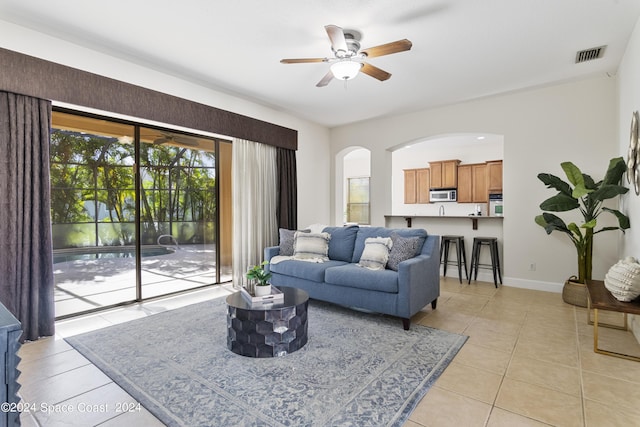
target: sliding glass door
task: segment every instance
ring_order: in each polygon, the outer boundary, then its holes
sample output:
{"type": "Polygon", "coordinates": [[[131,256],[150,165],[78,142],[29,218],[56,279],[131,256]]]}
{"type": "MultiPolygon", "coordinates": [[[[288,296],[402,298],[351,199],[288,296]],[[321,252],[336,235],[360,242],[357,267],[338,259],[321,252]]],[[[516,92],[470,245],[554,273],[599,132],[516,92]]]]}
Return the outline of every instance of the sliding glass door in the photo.
{"type": "Polygon", "coordinates": [[[216,282],[216,160],[215,141],[207,139],[158,132],[154,129],[142,128],[140,132],[141,137],[140,154],[140,238],[142,254],[155,248],[172,251],[167,255],[141,258],[141,270],[143,297],[152,297],[216,282]]]}
{"type": "Polygon", "coordinates": [[[230,156],[225,155],[223,164],[217,156],[217,148],[222,146],[221,152],[230,153],[230,143],[210,138],[76,114],[68,111],[54,111],[51,145],[51,184],[56,314],[58,318],[142,299],[163,295],[230,280],[227,269],[231,264],[229,231],[231,227],[230,199],[220,208],[218,200],[230,187],[230,156]],[[225,172],[222,179],[218,179],[218,172],[225,172]],[[219,254],[219,241],[224,243],[219,254]]]}

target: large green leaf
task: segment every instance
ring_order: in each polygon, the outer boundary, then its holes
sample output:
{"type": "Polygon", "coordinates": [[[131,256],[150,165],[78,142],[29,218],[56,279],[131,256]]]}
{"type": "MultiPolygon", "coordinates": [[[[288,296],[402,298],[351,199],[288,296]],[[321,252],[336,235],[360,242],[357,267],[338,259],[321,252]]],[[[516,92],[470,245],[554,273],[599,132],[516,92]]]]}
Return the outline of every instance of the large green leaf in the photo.
{"type": "Polygon", "coordinates": [[[554,175],[546,173],[541,173],[536,176],[549,188],[553,188],[557,190],[561,193],[568,195],[571,195],[571,189],[568,183],[567,183],[561,179],[554,175]]]}
{"type": "Polygon", "coordinates": [[[589,175],[583,173],[584,186],[588,189],[592,190],[596,190],[598,187],[600,183],[595,183],[592,177],[589,175]]]}
{"type": "MultiPolygon", "coordinates": [[[[595,231],[594,230],[594,234],[596,234],[605,231],[620,230],[620,228],[618,227],[603,227],[602,229],[595,231]]],[[[623,232],[624,234],[624,230],[622,230],[623,232]]]]}
{"type": "Polygon", "coordinates": [[[568,195],[562,194],[564,193],[560,193],[544,201],[539,205],[542,210],[557,212],[567,211],[578,208],[579,204],[578,200],[568,195]]]}
{"type": "Polygon", "coordinates": [[[606,200],[628,192],[628,188],[618,185],[607,184],[603,184],[600,188],[595,191],[591,193],[589,197],[595,200],[600,201],[606,200]]]}
{"type": "Polygon", "coordinates": [[[612,214],[615,215],[618,220],[619,226],[619,228],[623,230],[623,231],[630,228],[630,220],[628,216],[617,210],[608,208],[606,207],[602,207],[603,210],[612,214]]]}
{"type": "MultiPolygon", "coordinates": [[[[542,219],[543,226],[548,235],[555,230],[563,232],[571,235],[571,231],[568,228],[564,221],[559,217],[553,214],[552,214],[546,212],[541,215],[542,219]]],[[[536,222],[540,221],[536,217],[536,222]]]]}
{"type": "Polygon", "coordinates": [[[547,224],[545,220],[544,219],[543,215],[537,215],[534,219],[535,222],[543,228],[547,226],[547,224]]]}
{"type": "Polygon", "coordinates": [[[609,166],[604,178],[603,181],[604,184],[619,184],[626,169],[626,163],[622,157],[618,157],[610,160],[609,166]]]}
{"type": "Polygon", "coordinates": [[[579,199],[584,196],[594,191],[591,189],[587,189],[584,185],[584,183],[578,183],[574,188],[572,192],[572,197],[576,199],[579,199]]]}
{"type": "Polygon", "coordinates": [[[580,229],[576,224],[572,222],[567,227],[570,231],[576,235],[578,240],[581,240],[583,237],[582,233],[580,229]]]}
{"type": "Polygon", "coordinates": [[[561,162],[561,166],[565,173],[570,183],[576,186],[580,185],[584,187],[584,179],[582,173],[578,167],[571,162],[561,162]]]}

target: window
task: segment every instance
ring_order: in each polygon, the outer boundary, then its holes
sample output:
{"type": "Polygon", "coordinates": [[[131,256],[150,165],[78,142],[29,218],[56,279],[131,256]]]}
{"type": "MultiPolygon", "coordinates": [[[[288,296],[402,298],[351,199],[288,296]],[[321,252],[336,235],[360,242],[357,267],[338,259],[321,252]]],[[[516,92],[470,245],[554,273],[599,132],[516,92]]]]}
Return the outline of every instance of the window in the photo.
{"type": "Polygon", "coordinates": [[[369,201],[370,197],[369,188],[369,177],[361,177],[359,178],[348,178],[347,222],[350,222],[362,224],[370,224],[370,210],[369,201]]]}

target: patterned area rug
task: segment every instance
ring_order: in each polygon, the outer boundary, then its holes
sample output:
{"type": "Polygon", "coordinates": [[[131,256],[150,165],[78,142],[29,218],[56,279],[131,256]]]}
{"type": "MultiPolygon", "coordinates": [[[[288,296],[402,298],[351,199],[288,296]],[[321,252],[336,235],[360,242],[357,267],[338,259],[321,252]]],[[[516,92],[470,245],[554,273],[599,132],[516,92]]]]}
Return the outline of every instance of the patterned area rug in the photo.
{"type": "Polygon", "coordinates": [[[413,324],[410,331],[404,331],[400,320],[379,315],[363,313],[312,300],[309,304],[309,341],[302,349],[282,357],[263,359],[246,358],[231,352],[226,346],[226,306],[224,297],[69,338],[66,340],[164,423],[170,426],[400,426],[407,420],[411,412],[462,346],[468,337],[413,324]]]}

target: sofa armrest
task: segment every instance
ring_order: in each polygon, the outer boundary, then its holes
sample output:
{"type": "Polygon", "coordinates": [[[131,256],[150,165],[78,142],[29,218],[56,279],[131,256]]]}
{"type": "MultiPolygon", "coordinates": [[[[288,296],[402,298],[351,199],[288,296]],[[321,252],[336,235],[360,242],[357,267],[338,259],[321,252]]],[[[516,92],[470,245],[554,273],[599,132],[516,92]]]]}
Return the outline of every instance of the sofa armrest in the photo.
{"type": "Polygon", "coordinates": [[[274,246],[270,247],[266,247],[264,250],[264,260],[268,262],[275,256],[279,255],[279,250],[280,250],[279,246],[274,246]]]}
{"type": "Polygon", "coordinates": [[[440,237],[436,235],[429,235],[424,244],[421,254],[408,260],[399,263],[398,270],[399,300],[398,312],[401,317],[409,318],[419,311],[426,305],[438,298],[440,293],[440,264],[439,247],[440,237]]]}

